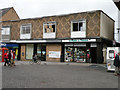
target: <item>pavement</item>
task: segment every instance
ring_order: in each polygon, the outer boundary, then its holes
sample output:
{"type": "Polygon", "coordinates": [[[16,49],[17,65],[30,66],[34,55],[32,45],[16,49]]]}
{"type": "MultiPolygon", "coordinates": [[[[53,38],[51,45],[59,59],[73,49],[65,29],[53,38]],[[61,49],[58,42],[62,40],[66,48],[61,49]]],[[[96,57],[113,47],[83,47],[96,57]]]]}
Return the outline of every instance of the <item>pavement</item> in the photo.
{"type": "MultiPolygon", "coordinates": [[[[119,77],[115,76],[114,76],[113,72],[107,72],[106,65],[104,64],[99,64],[81,63],[70,63],[62,62],[64,63],[58,62],[42,62],[40,65],[36,64],[31,65],[30,66],[29,61],[16,61],[16,66],[12,67],[2,67],[2,87],[5,88],[118,88],[118,81],[119,77]]],[[[1,66],[3,65],[1,64],[0,64],[1,66]]]]}
{"type": "MultiPolygon", "coordinates": [[[[45,64],[49,65],[47,64],[52,65],[77,65],[88,66],[92,65],[95,66],[96,64],[96,67],[99,66],[106,68],[107,68],[106,64],[99,64],[87,63],[83,63],[69,62],[51,62],[41,61],[41,64],[45,64]]],[[[16,65],[29,65],[29,61],[15,61],[16,65]]],[[[0,65],[3,65],[3,63],[0,63],[0,65]]]]}

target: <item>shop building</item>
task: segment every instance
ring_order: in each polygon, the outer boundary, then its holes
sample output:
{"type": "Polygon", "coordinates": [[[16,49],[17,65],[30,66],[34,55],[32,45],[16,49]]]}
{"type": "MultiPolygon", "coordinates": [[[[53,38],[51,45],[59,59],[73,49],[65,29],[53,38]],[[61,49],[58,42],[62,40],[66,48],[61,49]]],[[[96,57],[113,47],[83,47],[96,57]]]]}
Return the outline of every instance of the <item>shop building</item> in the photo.
{"type": "Polygon", "coordinates": [[[43,61],[67,62],[69,61],[72,62],[80,62],[101,63],[105,63],[106,61],[106,49],[108,46],[112,46],[112,42],[114,39],[114,20],[102,11],[101,10],[97,10],[97,11],[84,12],[65,15],[52,16],[37,18],[22,19],[18,20],[3,21],[3,27],[8,27],[9,25],[10,35],[10,41],[7,43],[18,44],[18,56],[20,60],[28,60],[32,59],[33,54],[38,54],[36,55],[40,56],[43,61]]]}
{"type": "MultiPolygon", "coordinates": [[[[16,54],[16,57],[15,57],[17,60],[18,52],[18,44],[12,44],[10,43],[11,37],[11,32],[10,27],[12,26],[7,25],[9,26],[5,26],[1,25],[4,23],[2,22],[13,20],[19,20],[20,19],[18,15],[13,7],[9,7],[9,8],[0,9],[0,48],[8,48],[8,50],[14,50],[16,54]]],[[[0,59],[2,57],[1,53],[0,55],[0,59]]]]}

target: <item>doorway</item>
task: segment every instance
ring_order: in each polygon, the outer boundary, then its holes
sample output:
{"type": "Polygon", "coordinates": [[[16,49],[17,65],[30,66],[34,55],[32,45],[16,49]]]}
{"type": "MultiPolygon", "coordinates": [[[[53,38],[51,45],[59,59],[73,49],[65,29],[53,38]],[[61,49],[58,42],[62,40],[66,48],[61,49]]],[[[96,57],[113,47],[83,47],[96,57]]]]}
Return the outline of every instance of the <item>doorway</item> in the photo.
{"type": "Polygon", "coordinates": [[[46,45],[44,44],[38,44],[37,47],[37,54],[41,60],[42,61],[46,61],[46,45]]]}
{"type": "Polygon", "coordinates": [[[96,56],[97,58],[96,52],[96,48],[91,48],[90,52],[91,54],[91,63],[97,63],[96,56]]]}

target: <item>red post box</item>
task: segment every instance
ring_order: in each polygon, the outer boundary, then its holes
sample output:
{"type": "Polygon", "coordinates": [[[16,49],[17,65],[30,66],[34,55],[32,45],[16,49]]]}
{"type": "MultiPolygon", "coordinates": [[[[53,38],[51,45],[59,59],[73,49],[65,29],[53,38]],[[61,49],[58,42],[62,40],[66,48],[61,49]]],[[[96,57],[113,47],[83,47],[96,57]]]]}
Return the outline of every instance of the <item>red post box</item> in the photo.
{"type": "Polygon", "coordinates": [[[0,48],[0,61],[4,62],[4,57],[5,51],[9,51],[8,50],[7,48],[0,48]]]}

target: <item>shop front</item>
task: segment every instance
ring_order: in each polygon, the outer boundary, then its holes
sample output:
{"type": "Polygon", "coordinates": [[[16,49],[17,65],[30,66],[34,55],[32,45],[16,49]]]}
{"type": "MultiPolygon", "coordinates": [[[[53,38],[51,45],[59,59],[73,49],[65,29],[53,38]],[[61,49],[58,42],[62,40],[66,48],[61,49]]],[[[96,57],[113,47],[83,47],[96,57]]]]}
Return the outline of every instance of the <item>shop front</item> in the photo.
{"type": "MultiPolygon", "coordinates": [[[[99,39],[70,39],[66,40],[68,39],[62,40],[56,40],[54,41],[56,42],[52,42],[55,40],[50,41],[51,40],[46,40],[43,42],[42,42],[43,40],[37,40],[36,43],[33,43],[21,44],[21,60],[31,60],[33,55],[36,54],[39,56],[42,61],[46,61],[50,62],[48,61],[59,62],[74,62],[91,63],[103,63],[105,61],[104,57],[103,52],[105,53],[103,49],[106,48],[106,44],[105,46],[102,40],[102,39],[97,38],[99,39]],[[40,43],[37,42],[40,41],[40,43]]],[[[29,42],[31,42],[30,40],[29,42]]],[[[34,40],[33,42],[35,42],[34,40]]]]}
{"type": "Polygon", "coordinates": [[[90,53],[90,48],[88,48],[86,47],[86,43],[73,43],[75,44],[71,43],[67,43],[66,45],[65,43],[65,62],[91,62],[90,53]]]}
{"type": "Polygon", "coordinates": [[[9,51],[10,53],[10,49],[11,50],[15,51],[15,55],[16,53],[15,59],[18,59],[18,49],[19,45],[17,44],[10,44],[2,43],[1,46],[3,48],[7,48],[9,51]]]}
{"type": "Polygon", "coordinates": [[[67,62],[75,62],[90,63],[95,63],[99,62],[97,60],[97,55],[96,55],[99,51],[99,54],[103,54],[101,53],[103,52],[97,49],[99,44],[96,42],[98,40],[94,39],[73,39],[71,40],[65,40],[61,41],[64,42],[64,61],[67,62]]]}
{"type": "Polygon", "coordinates": [[[46,44],[22,44],[21,47],[21,59],[24,60],[31,60],[33,57],[33,55],[37,54],[37,55],[42,61],[46,61],[46,44]]]}

